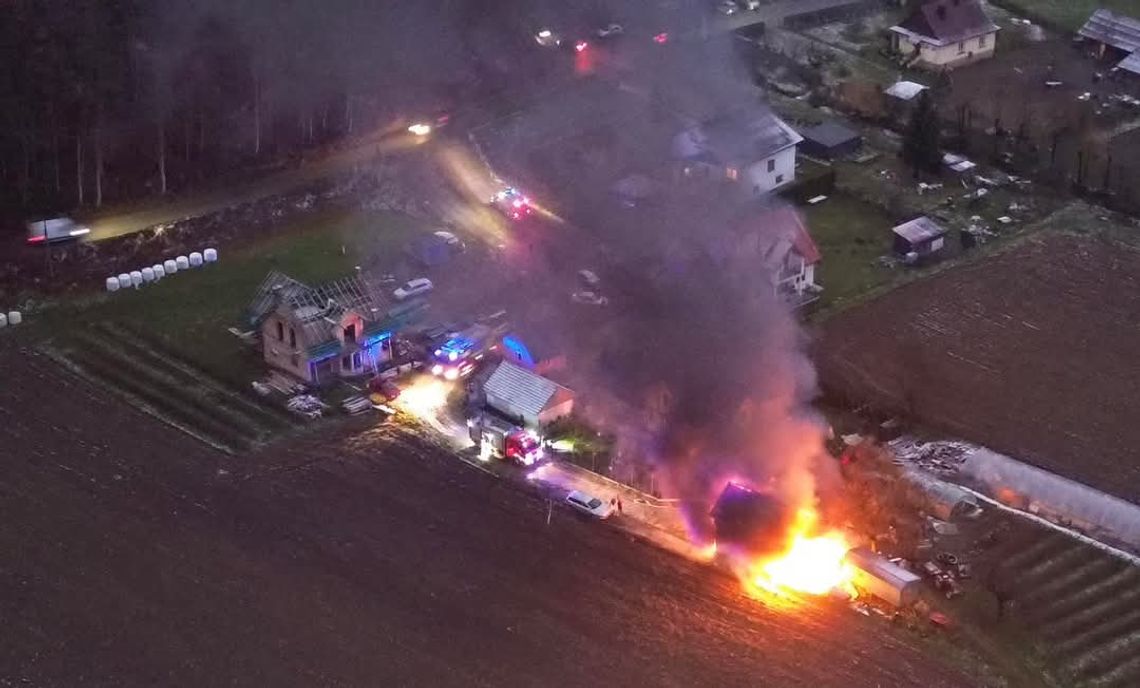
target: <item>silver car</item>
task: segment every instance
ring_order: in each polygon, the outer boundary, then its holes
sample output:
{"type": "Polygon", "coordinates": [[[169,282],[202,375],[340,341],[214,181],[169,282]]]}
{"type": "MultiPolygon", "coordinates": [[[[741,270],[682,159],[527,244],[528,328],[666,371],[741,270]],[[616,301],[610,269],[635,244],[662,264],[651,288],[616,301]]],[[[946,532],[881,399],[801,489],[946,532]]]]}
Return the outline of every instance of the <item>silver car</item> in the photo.
{"type": "Polygon", "coordinates": [[[67,241],[77,240],[90,232],[89,228],[79,224],[70,218],[62,217],[31,222],[27,223],[27,244],[57,243],[67,241]]]}

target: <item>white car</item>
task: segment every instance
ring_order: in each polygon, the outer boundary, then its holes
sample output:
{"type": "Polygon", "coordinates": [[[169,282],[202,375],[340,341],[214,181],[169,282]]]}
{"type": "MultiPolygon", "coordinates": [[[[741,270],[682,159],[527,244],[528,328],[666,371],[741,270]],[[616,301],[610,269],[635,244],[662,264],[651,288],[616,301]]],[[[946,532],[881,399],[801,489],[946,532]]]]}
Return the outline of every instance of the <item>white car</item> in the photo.
{"type": "Polygon", "coordinates": [[[577,274],[580,282],[586,289],[593,290],[597,290],[600,286],[601,280],[595,272],[589,269],[580,269],[577,274]]]}
{"type": "Polygon", "coordinates": [[[578,291],[571,294],[571,300],[575,303],[598,306],[604,306],[608,304],[608,298],[593,291],[578,291]]]}
{"type": "Polygon", "coordinates": [[[597,29],[595,33],[598,38],[605,38],[618,36],[624,33],[623,27],[620,24],[612,23],[604,27],[597,29]]]}
{"type": "Polygon", "coordinates": [[[445,230],[438,230],[433,232],[434,236],[443,242],[452,249],[457,252],[462,252],[465,248],[463,241],[453,233],[445,230]]]}
{"type": "Polygon", "coordinates": [[[535,39],[538,44],[543,47],[558,47],[561,43],[561,37],[556,33],[548,29],[542,29],[535,34],[535,39]]]}
{"type": "Polygon", "coordinates": [[[408,298],[425,294],[433,290],[434,286],[430,279],[426,278],[416,278],[409,281],[393,291],[394,298],[401,301],[408,298]]]}
{"type": "Polygon", "coordinates": [[[727,16],[735,15],[739,9],[738,5],[732,0],[724,0],[717,4],[717,10],[718,12],[727,16]]]}
{"type": "Polygon", "coordinates": [[[566,498],[566,502],[573,508],[583,513],[598,519],[605,519],[612,515],[615,509],[614,505],[599,498],[575,490],[569,493],[566,498]]]}

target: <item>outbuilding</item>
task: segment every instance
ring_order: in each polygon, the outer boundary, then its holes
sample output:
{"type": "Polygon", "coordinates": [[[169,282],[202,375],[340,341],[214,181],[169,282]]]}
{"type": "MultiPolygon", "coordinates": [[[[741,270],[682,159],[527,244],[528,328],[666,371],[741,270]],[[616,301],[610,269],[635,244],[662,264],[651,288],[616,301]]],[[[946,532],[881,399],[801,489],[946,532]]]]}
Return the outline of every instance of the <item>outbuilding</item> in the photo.
{"type": "Polygon", "coordinates": [[[909,256],[913,255],[920,258],[938,253],[943,249],[946,230],[925,215],[893,227],[894,241],[894,250],[898,255],[909,256]]]}
{"type": "Polygon", "coordinates": [[[862,139],[860,134],[835,122],[826,122],[801,131],[802,141],[800,145],[801,149],[805,154],[815,157],[830,160],[853,154],[858,151],[862,144],[862,139]]]}
{"type": "Polygon", "coordinates": [[[504,415],[532,428],[547,424],[572,412],[575,396],[572,390],[527,369],[503,360],[483,384],[483,394],[486,405],[504,415]]]}

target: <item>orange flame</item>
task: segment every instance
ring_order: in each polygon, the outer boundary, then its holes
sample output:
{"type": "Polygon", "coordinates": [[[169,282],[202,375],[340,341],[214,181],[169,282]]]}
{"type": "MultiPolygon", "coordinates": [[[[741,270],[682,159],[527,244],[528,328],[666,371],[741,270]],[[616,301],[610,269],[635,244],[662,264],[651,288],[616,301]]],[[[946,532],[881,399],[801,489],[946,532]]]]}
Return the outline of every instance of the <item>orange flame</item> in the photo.
{"type": "Polygon", "coordinates": [[[852,580],[855,570],[846,561],[846,554],[851,547],[841,533],[833,531],[815,535],[818,517],[814,510],[806,508],[799,511],[783,552],[774,557],[754,562],[746,573],[745,586],[751,594],[766,592],[784,598],[796,593],[823,595],[839,590],[855,596],[852,580]]]}

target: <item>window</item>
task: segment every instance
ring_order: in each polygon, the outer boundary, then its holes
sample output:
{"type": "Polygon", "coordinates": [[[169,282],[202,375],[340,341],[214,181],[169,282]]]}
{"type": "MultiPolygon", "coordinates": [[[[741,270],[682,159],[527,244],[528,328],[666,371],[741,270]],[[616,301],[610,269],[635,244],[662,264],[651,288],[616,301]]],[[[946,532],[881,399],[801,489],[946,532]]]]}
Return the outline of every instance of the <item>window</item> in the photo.
{"type": "Polygon", "coordinates": [[[348,343],[356,343],[356,328],[355,324],[352,324],[345,328],[344,329],[344,341],[348,343]]]}
{"type": "Polygon", "coordinates": [[[737,180],[738,176],[738,169],[730,167],[726,169],[726,176],[729,180],[733,180],[733,181],[737,180]]]}
{"type": "Polygon", "coordinates": [[[354,353],[352,357],[353,364],[353,368],[357,369],[361,367],[361,356],[359,351],[354,353]]]}
{"type": "Polygon", "coordinates": [[[284,330],[283,323],[279,320],[276,324],[276,336],[279,341],[284,341],[284,330]]]}
{"type": "Polygon", "coordinates": [[[341,361],[342,365],[342,370],[351,370],[351,360],[350,356],[344,356],[341,361]]]}
{"type": "Polygon", "coordinates": [[[784,179],[784,175],[777,175],[775,179],[776,184],[778,184],[782,183],[784,179]]]}
{"type": "Polygon", "coordinates": [[[767,171],[770,173],[775,171],[775,160],[770,158],[767,162],[767,171]]]}
{"type": "Polygon", "coordinates": [[[290,346],[295,348],[297,343],[296,338],[295,330],[291,327],[289,330],[289,336],[290,346]]]}
{"type": "Polygon", "coordinates": [[[965,53],[965,42],[963,41],[958,43],[958,54],[962,54],[965,53]]]}
{"type": "Polygon", "coordinates": [[[982,48],[986,47],[986,42],[987,36],[983,34],[983,35],[978,38],[978,48],[982,48]]]}
{"type": "Polygon", "coordinates": [[[299,358],[297,354],[293,354],[291,357],[291,365],[295,368],[299,366],[299,358]]]}

